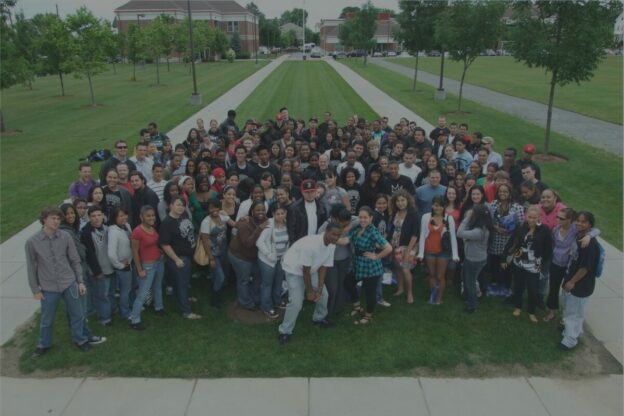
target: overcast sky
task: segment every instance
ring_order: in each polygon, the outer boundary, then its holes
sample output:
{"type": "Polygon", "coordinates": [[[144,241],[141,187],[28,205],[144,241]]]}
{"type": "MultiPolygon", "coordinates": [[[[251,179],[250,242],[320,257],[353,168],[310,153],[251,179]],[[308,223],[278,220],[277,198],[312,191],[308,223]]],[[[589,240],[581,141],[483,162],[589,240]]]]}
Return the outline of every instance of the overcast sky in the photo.
{"type": "MultiPolygon", "coordinates": [[[[114,17],[113,10],[128,1],[116,0],[111,1],[101,0],[18,0],[16,10],[23,10],[27,18],[39,13],[55,12],[55,4],[59,6],[59,11],[62,16],[73,13],[78,8],[83,5],[87,6],[97,17],[104,18],[112,21],[114,17]]],[[[305,7],[308,12],[308,27],[315,30],[315,24],[319,23],[321,19],[332,18],[337,18],[344,7],[349,6],[361,6],[365,1],[327,0],[305,0],[305,7]]],[[[283,11],[297,7],[302,8],[304,0],[254,0],[260,9],[268,18],[279,17],[283,11]]],[[[381,8],[391,8],[398,12],[398,0],[372,0],[375,6],[381,8]]],[[[244,7],[250,0],[241,0],[237,2],[244,7]]]]}

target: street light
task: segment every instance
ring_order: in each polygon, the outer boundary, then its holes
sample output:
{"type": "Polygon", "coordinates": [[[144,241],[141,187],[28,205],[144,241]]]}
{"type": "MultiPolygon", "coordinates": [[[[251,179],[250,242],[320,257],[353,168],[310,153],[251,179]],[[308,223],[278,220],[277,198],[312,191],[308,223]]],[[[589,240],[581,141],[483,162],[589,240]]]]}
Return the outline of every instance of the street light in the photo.
{"type": "Polygon", "coordinates": [[[202,96],[197,91],[195,64],[193,42],[192,19],[190,0],[187,0],[187,4],[189,24],[190,53],[192,70],[193,84],[193,92],[190,99],[191,105],[201,105],[202,101],[202,96]]]}
{"type": "Polygon", "coordinates": [[[302,19],[302,30],[303,34],[302,39],[303,59],[305,60],[306,59],[305,40],[305,0],[303,0],[302,19]]]}
{"type": "Polygon", "coordinates": [[[142,18],[146,16],[143,14],[138,14],[136,15],[137,17],[137,24],[139,27],[140,29],[140,18],[142,18]]]}
{"type": "Polygon", "coordinates": [[[254,14],[254,39],[255,57],[255,65],[257,68],[258,64],[258,35],[257,20],[257,16],[255,12],[254,14]]]}
{"type": "MultiPolygon", "coordinates": [[[[145,14],[137,14],[137,28],[140,32],[140,18],[146,17],[145,16],[145,14]]],[[[141,61],[142,65],[141,65],[143,69],[144,67],[145,61],[143,60],[141,61]]],[[[136,76],[137,75],[133,74],[134,81],[136,81],[136,76]]],[[[135,63],[133,63],[133,73],[135,69],[135,63]]]]}

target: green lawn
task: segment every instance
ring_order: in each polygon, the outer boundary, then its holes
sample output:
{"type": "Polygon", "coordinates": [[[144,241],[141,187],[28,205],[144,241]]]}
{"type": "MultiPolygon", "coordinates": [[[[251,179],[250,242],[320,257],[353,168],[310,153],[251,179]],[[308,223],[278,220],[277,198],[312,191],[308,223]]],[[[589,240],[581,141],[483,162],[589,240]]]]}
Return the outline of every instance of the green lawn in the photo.
{"type": "MultiPolygon", "coordinates": [[[[161,86],[155,85],[156,75],[154,65],[137,68],[137,82],[130,81],[132,65],[117,65],[117,75],[111,70],[94,78],[94,88],[98,107],[91,108],[87,81],[67,76],[65,80],[67,97],[59,97],[60,91],[58,77],[43,77],[34,82],[34,91],[19,85],[2,92],[2,108],[8,129],[20,129],[21,133],[13,135],[3,135],[1,143],[1,168],[2,184],[0,193],[1,229],[0,241],[5,240],[33,221],[43,206],[58,203],[67,196],[68,185],[77,177],[78,159],[87,156],[92,149],[110,148],[117,138],[126,138],[133,144],[138,138],[139,130],[152,121],[157,122],[160,130],[167,132],[200,109],[189,104],[192,82],[188,66],[173,63],[168,73],[165,65],[161,65],[161,86]]],[[[246,62],[201,64],[197,66],[198,89],[206,105],[256,71],[254,62],[246,62]]],[[[214,114],[218,120],[225,119],[226,114],[214,114]]],[[[94,169],[95,174],[100,170],[97,165],[94,169]]]]}
{"type": "Polygon", "coordinates": [[[330,111],[335,120],[343,124],[349,116],[355,114],[368,120],[378,116],[327,63],[319,61],[304,62],[287,61],[281,65],[238,107],[237,112],[242,120],[254,117],[259,120],[274,119],[278,109],[285,106],[289,107],[289,112],[293,117],[302,118],[308,123],[308,119],[312,116],[317,116],[321,123],[324,111],[330,111]]]}
{"type": "MultiPolygon", "coordinates": [[[[610,56],[602,62],[591,80],[578,85],[574,83],[556,88],[554,106],[615,123],[623,124],[623,65],[622,57],[610,56]]],[[[513,57],[478,57],[468,70],[465,81],[467,83],[481,86],[507,94],[540,102],[547,104],[550,85],[550,74],[546,74],[543,69],[528,67],[522,63],[515,61],[513,57]]],[[[440,58],[419,57],[419,69],[439,76],[440,58]]],[[[445,62],[445,76],[460,81],[462,68],[461,64],[448,59],[445,62]]],[[[396,58],[387,61],[414,68],[414,59],[396,58]]]]}
{"type": "MultiPolygon", "coordinates": [[[[556,133],[551,133],[551,151],[569,159],[564,163],[540,163],[543,181],[560,193],[564,203],[578,210],[591,210],[596,215],[598,228],[602,230],[602,237],[621,250],[622,246],[622,211],[622,158],[556,133]]],[[[544,134],[544,129],[504,113],[499,112],[467,100],[463,101],[465,114],[458,115],[453,113],[457,107],[457,97],[449,94],[444,102],[433,101],[434,88],[424,84],[419,84],[420,93],[411,93],[412,79],[375,65],[364,66],[360,61],[344,60],[349,67],[397,100],[435,125],[438,115],[446,112],[448,121],[465,122],[470,126],[470,131],[479,131],[494,138],[496,142],[495,148],[500,152],[508,145],[520,150],[525,143],[533,141],[541,151],[544,134]]]]}
{"type": "MultiPolygon", "coordinates": [[[[415,290],[417,302],[411,305],[391,297],[392,288],[387,287],[386,298],[393,303],[390,308],[378,307],[372,325],[362,328],[354,326],[346,311],[335,320],[335,328],[322,329],[310,324],[314,304],[306,302],[298,320],[291,342],[285,346],[279,346],[277,340],[277,323],[245,324],[231,319],[226,310],[214,310],[208,304],[209,287],[206,280],[194,280],[191,294],[200,299],[194,310],[204,315],[201,321],[188,321],[179,316],[173,297],[167,297],[165,304],[169,315],[160,319],[147,310],[142,315],[147,329],[140,333],[131,329],[117,318],[112,327],[102,328],[93,319],[90,325],[93,331],[107,337],[109,341],[84,354],[71,345],[64,311],[59,311],[56,321],[53,350],[36,361],[29,358],[37,342],[37,329],[31,330],[23,344],[25,348],[19,363],[20,370],[27,374],[37,369],[65,375],[147,377],[263,377],[410,376],[421,375],[425,372],[453,375],[456,366],[463,366],[472,377],[487,376],[488,367],[503,366],[526,368],[533,374],[545,374],[550,370],[569,370],[570,357],[557,350],[556,344],[559,339],[556,322],[531,324],[525,312],[519,319],[512,316],[512,308],[502,304],[501,298],[483,298],[476,314],[466,315],[457,294],[449,290],[442,306],[433,306],[426,303],[427,294],[422,279],[418,276],[415,290]]],[[[228,306],[233,300],[235,287],[228,285],[228,306]]]]}

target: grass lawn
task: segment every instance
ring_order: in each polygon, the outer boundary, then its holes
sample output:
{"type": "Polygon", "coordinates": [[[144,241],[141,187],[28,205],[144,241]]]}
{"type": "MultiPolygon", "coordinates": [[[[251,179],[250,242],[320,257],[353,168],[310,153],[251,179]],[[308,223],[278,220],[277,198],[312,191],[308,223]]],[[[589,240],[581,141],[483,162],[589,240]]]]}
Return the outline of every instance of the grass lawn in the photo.
{"type": "MultiPolygon", "coordinates": [[[[579,85],[573,83],[555,89],[554,106],[615,123],[623,124],[623,76],[622,57],[610,56],[601,62],[592,79],[579,85]]],[[[467,71],[465,83],[477,85],[514,96],[525,98],[547,104],[550,85],[550,74],[546,74],[543,69],[528,67],[522,63],[515,61],[513,57],[478,57],[467,71]]],[[[439,76],[440,58],[419,57],[419,69],[439,76]]],[[[459,81],[461,77],[462,65],[449,59],[445,59],[445,76],[459,81]]],[[[414,68],[414,59],[396,58],[387,61],[414,68]]]]}
{"type": "Polygon", "coordinates": [[[327,63],[320,61],[303,62],[299,61],[286,61],[279,67],[238,107],[237,112],[241,120],[255,117],[260,121],[274,118],[279,108],[287,106],[291,115],[298,118],[303,118],[307,124],[310,117],[316,115],[321,123],[323,112],[330,111],[333,117],[341,123],[345,122],[349,116],[356,114],[368,120],[378,116],[360,97],[327,63]]]}
{"type": "MultiPolygon", "coordinates": [[[[622,246],[622,159],[607,152],[587,145],[553,132],[551,136],[551,151],[567,158],[568,162],[541,163],[542,177],[545,183],[560,193],[564,203],[578,210],[591,210],[596,216],[597,226],[602,232],[601,236],[621,250],[622,246]]],[[[444,102],[433,101],[434,88],[424,84],[419,84],[420,93],[415,94],[411,92],[412,83],[411,79],[375,65],[364,66],[360,61],[344,60],[345,64],[398,101],[435,125],[438,115],[446,112],[448,121],[465,122],[470,126],[470,131],[479,131],[486,135],[492,136],[496,141],[495,147],[500,154],[504,148],[510,146],[520,149],[527,142],[534,142],[540,150],[544,135],[544,129],[507,114],[491,109],[468,100],[464,101],[464,114],[453,114],[457,107],[457,97],[449,94],[444,102]]]]}
{"type": "MultiPolygon", "coordinates": [[[[438,307],[427,304],[423,279],[417,278],[416,303],[408,306],[404,299],[396,300],[390,294],[394,288],[386,287],[386,298],[393,303],[390,308],[377,307],[374,322],[365,328],[355,327],[346,311],[335,320],[335,328],[322,329],[310,324],[314,304],[306,302],[298,320],[291,342],[285,346],[279,346],[277,340],[277,323],[246,324],[232,320],[225,309],[215,310],[208,305],[208,280],[194,280],[192,294],[200,299],[194,310],[204,316],[201,321],[189,321],[181,318],[172,296],[166,298],[167,317],[158,318],[150,311],[143,312],[143,320],[147,328],[143,333],[132,330],[117,317],[112,327],[104,328],[92,320],[90,327],[96,333],[108,337],[107,342],[84,355],[71,345],[64,311],[59,311],[55,327],[53,350],[36,361],[29,358],[37,342],[37,329],[30,330],[23,343],[25,349],[19,360],[19,369],[26,374],[41,369],[55,375],[154,377],[269,377],[304,376],[308,377],[392,375],[397,376],[410,376],[435,373],[453,374],[457,366],[465,367],[466,374],[473,377],[483,375],[494,366],[524,367],[534,374],[552,371],[568,372],[570,363],[555,345],[559,339],[556,322],[532,324],[525,313],[519,318],[512,317],[511,306],[503,305],[501,298],[483,299],[477,314],[467,315],[462,312],[462,305],[457,295],[449,291],[442,306],[438,307]]],[[[234,284],[228,286],[228,306],[234,299],[234,284]]]]}
{"type": "MultiPolygon", "coordinates": [[[[125,137],[132,144],[137,142],[139,131],[151,121],[157,122],[160,130],[166,132],[200,109],[189,104],[192,82],[188,66],[173,63],[168,73],[165,65],[161,65],[161,86],[155,85],[156,75],[154,65],[137,68],[137,82],[130,81],[132,65],[117,65],[117,75],[111,70],[94,78],[94,90],[98,107],[91,107],[87,81],[65,76],[66,97],[59,97],[60,91],[58,77],[37,78],[32,91],[25,87],[18,86],[2,91],[2,108],[8,129],[18,129],[23,132],[2,137],[0,158],[2,182],[0,197],[2,214],[0,240],[4,241],[33,221],[43,206],[58,203],[66,197],[69,184],[77,178],[78,159],[87,156],[92,149],[112,148],[114,140],[125,137]]],[[[197,66],[198,90],[202,93],[204,105],[212,101],[257,70],[252,60],[247,62],[201,64],[197,66]]],[[[225,119],[225,114],[214,114],[218,120],[225,119]]],[[[95,177],[99,171],[99,166],[94,166],[95,177]]]]}

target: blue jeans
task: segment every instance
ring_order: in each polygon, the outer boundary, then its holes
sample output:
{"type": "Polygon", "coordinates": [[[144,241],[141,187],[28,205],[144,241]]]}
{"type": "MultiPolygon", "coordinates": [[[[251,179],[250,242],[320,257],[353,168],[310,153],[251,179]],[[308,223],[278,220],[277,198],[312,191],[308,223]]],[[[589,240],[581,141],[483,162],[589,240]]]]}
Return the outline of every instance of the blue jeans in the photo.
{"type": "Polygon", "coordinates": [[[487,262],[486,260],[475,262],[465,259],[461,270],[462,272],[462,277],[468,308],[474,310],[477,308],[476,283],[477,279],[487,262]]]}
{"type": "Polygon", "coordinates": [[[172,259],[167,258],[168,267],[173,277],[174,281],[176,296],[178,304],[183,315],[185,317],[192,313],[191,306],[188,297],[188,288],[190,281],[192,268],[191,257],[180,256],[179,257],[184,263],[184,267],[179,268],[172,259]]]}
{"type": "Polygon", "coordinates": [[[221,256],[214,256],[216,265],[215,268],[209,268],[210,273],[212,281],[212,288],[213,292],[217,292],[222,289],[225,281],[225,271],[224,273],[225,265],[224,263],[225,259],[221,256]]]}
{"type": "MultiPolygon", "coordinates": [[[[285,278],[288,285],[289,295],[289,302],[287,306],[282,324],[279,327],[279,334],[292,334],[295,326],[298,315],[303,305],[305,294],[305,286],[303,276],[286,273],[285,278]]],[[[314,312],[312,318],[313,321],[320,321],[327,317],[327,310],[328,292],[324,285],[320,299],[316,302],[314,312]]],[[[318,274],[314,272],[311,276],[311,282],[313,289],[317,290],[318,284],[318,274]]]]}
{"type": "Polygon", "coordinates": [[[116,277],[120,288],[120,314],[122,319],[126,320],[130,317],[131,309],[130,305],[131,299],[131,295],[133,284],[132,285],[133,279],[132,272],[131,268],[126,270],[115,270],[116,277]]]}
{"type": "Polygon", "coordinates": [[[163,310],[162,287],[162,282],[164,274],[164,265],[161,259],[159,261],[152,263],[143,263],[142,267],[146,274],[144,278],[138,277],[138,288],[136,297],[134,301],[130,317],[131,324],[136,324],[141,322],[141,313],[145,300],[150,289],[153,288],[153,298],[155,310],[163,310]]]}
{"type": "Polygon", "coordinates": [[[281,261],[277,262],[274,267],[267,264],[260,260],[258,260],[258,265],[262,279],[261,288],[261,307],[263,311],[269,311],[273,309],[275,305],[278,305],[281,301],[282,282],[284,278],[284,273],[281,265],[281,261]]]}
{"type": "Polygon", "coordinates": [[[44,299],[41,300],[41,317],[40,324],[39,347],[48,348],[52,346],[53,325],[59,303],[61,298],[64,300],[69,319],[69,323],[73,342],[80,345],[88,341],[88,337],[85,333],[84,327],[85,323],[85,318],[83,305],[79,295],[79,290],[77,282],[74,282],[62,292],[56,292],[42,291],[44,299]]]}
{"type": "Polygon", "coordinates": [[[103,324],[110,322],[114,304],[114,290],[111,283],[114,274],[104,275],[100,278],[94,277],[94,304],[97,316],[100,323],[103,324]]]}
{"type": "Polygon", "coordinates": [[[576,346],[578,342],[578,338],[583,334],[583,324],[585,312],[585,308],[588,301],[589,297],[580,298],[573,295],[569,292],[564,292],[565,305],[564,310],[563,317],[565,328],[562,334],[563,338],[561,343],[568,347],[572,348],[576,346]]]}
{"type": "Polygon", "coordinates": [[[256,261],[252,262],[246,261],[237,257],[228,250],[228,258],[236,274],[237,286],[237,295],[239,305],[244,308],[251,309],[259,302],[260,296],[260,281],[258,267],[256,261]]]}

